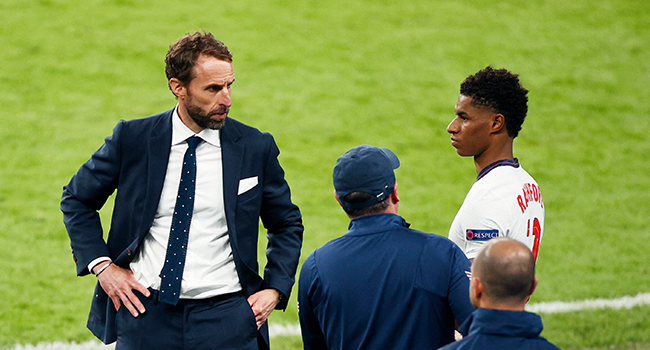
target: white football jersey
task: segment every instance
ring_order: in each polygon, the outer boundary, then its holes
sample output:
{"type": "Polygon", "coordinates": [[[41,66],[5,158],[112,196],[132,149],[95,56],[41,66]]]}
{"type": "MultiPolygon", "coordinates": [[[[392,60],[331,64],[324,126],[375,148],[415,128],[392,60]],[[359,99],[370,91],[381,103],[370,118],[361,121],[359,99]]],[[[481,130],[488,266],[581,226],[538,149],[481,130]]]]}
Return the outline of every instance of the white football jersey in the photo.
{"type": "Polygon", "coordinates": [[[457,244],[465,253],[468,259],[474,259],[483,243],[492,238],[499,237],[507,237],[520,241],[529,247],[537,260],[539,245],[543,236],[545,211],[541,192],[537,183],[519,164],[516,160],[502,160],[494,163],[482,170],[474,184],[471,188],[450,227],[449,238],[457,244]]]}

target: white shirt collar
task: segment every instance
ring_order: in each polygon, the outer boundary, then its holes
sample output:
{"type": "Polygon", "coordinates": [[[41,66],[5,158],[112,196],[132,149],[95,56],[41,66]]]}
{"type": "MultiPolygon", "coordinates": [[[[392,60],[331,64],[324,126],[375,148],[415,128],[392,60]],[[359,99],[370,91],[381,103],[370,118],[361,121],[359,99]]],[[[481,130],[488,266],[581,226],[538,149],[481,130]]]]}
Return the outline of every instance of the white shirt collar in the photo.
{"type": "Polygon", "coordinates": [[[178,113],[178,104],[173,112],[172,117],[172,137],[171,146],[179,144],[183,142],[190,137],[195,135],[199,137],[208,143],[212,144],[213,146],[220,147],[220,130],[206,129],[202,130],[200,133],[196,134],[183,123],[178,113]]]}

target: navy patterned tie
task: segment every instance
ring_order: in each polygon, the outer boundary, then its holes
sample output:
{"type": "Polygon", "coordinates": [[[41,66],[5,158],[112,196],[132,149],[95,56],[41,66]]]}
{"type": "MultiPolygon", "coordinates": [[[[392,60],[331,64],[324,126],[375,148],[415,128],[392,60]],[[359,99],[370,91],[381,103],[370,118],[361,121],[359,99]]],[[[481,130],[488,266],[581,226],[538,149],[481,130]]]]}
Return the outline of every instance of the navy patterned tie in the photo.
{"type": "Polygon", "coordinates": [[[181,284],[187,249],[189,230],[193,212],[194,202],[196,171],[196,159],[195,152],[198,145],[203,139],[193,136],[187,139],[188,147],[184,156],[180,183],[174,211],[164,265],[160,273],[161,281],[161,285],[159,297],[159,301],[167,303],[172,305],[176,305],[179,299],[181,288],[181,284]]]}

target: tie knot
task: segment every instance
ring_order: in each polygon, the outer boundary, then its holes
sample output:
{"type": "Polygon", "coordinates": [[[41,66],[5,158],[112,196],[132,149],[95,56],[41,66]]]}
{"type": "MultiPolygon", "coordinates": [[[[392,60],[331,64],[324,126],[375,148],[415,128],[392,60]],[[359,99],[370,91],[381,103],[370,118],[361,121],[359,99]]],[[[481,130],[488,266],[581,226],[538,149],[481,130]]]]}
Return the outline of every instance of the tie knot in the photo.
{"type": "Polygon", "coordinates": [[[193,136],[189,138],[185,141],[188,143],[190,149],[191,149],[195,150],[202,140],[202,139],[196,136],[193,136]]]}

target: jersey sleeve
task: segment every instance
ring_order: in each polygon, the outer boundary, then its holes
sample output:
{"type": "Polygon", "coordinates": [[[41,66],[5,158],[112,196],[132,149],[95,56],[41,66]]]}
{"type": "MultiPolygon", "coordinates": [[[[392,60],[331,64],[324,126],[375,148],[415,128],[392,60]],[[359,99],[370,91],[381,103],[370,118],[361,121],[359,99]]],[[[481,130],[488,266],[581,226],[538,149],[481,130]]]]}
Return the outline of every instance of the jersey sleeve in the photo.
{"type": "Polygon", "coordinates": [[[488,240],[493,238],[506,236],[511,214],[509,208],[502,198],[491,193],[485,195],[480,197],[473,197],[469,194],[456,216],[450,228],[449,238],[458,245],[465,254],[468,259],[474,259],[482,245],[488,240]]]}
{"type": "MultiPolygon", "coordinates": [[[[459,211],[454,219],[450,228],[448,238],[453,242],[465,253],[466,245],[465,234],[463,229],[461,216],[460,218],[461,211],[459,211]]],[[[462,211],[462,206],[461,209],[462,211]]]]}

